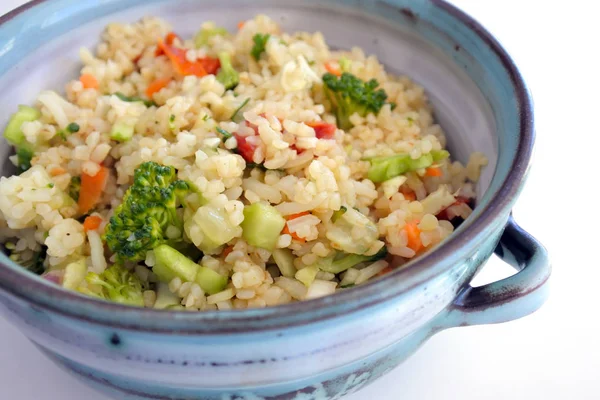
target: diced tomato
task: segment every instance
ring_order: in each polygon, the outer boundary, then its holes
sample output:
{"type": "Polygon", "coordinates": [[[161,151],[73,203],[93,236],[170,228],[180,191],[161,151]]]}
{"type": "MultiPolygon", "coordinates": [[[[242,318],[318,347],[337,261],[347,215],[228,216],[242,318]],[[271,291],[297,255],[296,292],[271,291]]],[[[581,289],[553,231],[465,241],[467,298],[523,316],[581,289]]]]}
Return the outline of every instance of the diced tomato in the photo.
{"type": "Polygon", "coordinates": [[[218,58],[206,57],[202,59],[200,59],[196,62],[201,63],[203,67],[207,74],[216,74],[220,68],[220,62],[218,58]]]}
{"type": "Polygon", "coordinates": [[[334,139],[335,133],[337,130],[337,126],[334,124],[330,124],[323,121],[317,121],[313,122],[309,122],[305,124],[309,126],[315,130],[315,134],[318,139],[334,139]]]}
{"type": "Polygon", "coordinates": [[[223,259],[225,259],[233,250],[233,246],[228,246],[223,250],[222,255],[223,259]]]}
{"type": "Polygon", "coordinates": [[[247,137],[239,135],[236,133],[233,134],[236,139],[237,143],[237,150],[240,155],[244,158],[246,162],[253,163],[253,157],[256,150],[257,146],[248,142],[247,137]]]}

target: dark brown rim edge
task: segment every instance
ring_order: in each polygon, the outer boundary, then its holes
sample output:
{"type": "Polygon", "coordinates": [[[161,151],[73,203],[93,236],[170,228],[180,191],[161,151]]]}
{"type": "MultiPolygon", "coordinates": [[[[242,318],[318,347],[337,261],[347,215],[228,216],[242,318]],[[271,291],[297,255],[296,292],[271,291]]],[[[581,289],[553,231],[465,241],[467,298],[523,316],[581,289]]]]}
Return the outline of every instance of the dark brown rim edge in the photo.
{"type": "MultiPolygon", "coordinates": [[[[0,287],[12,295],[47,310],[95,324],[123,329],[151,332],[190,334],[209,334],[243,332],[255,332],[282,328],[331,319],[337,316],[331,309],[342,303],[357,303],[343,311],[352,312],[369,308],[394,298],[411,289],[407,287],[400,291],[390,288],[401,278],[417,275],[424,270],[433,269],[440,259],[451,260],[454,252],[469,243],[471,239],[480,236],[486,228],[511,205],[513,196],[520,190],[529,164],[534,140],[533,113],[530,96],[522,77],[511,58],[501,45],[481,24],[458,8],[443,0],[428,0],[435,6],[450,14],[463,23],[485,42],[500,60],[509,75],[515,90],[520,118],[520,135],[516,153],[511,169],[491,201],[460,235],[453,236],[433,252],[425,255],[385,278],[364,284],[352,290],[317,299],[262,309],[192,313],[184,311],[171,311],[137,308],[97,300],[47,284],[39,279],[27,279],[31,290],[42,292],[49,298],[60,298],[66,302],[83,304],[94,308],[103,318],[89,316],[82,312],[66,310],[53,304],[43,302],[38,299],[32,299],[26,294],[15,292],[14,288],[6,285],[0,279],[0,287]],[[306,318],[293,322],[276,320],[291,315],[305,315],[306,318]],[[274,322],[257,328],[243,329],[243,325],[257,322],[266,323],[269,319],[274,322]],[[169,323],[191,322],[197,324],[180,328],[169,328],[169,323]],[[155,320],[165,327],[147,326],[147,320],[155,320]],[[197,329],[203,321],[214,326],[207,329],[197,329]],[[309,317],[308,313],[321,310],[323,315],[309,317]],[[116,322],[111,321],[115,313],[122,317],[116,322]],[[376,295],[386,290],[391,293],[385,296],[376,295]],[[128,322],[130,316],[134,322],[128,322]]],[[[33,0],[0,17],[0,25],[37,5],[53,0],[33,0]]],[[[24,274],[9,268],[0,268],[0,275],[6,276],[8,281],[23,283],[24,274]]],[[[423,283],[421,279],[416,285],[423,283]]]]}

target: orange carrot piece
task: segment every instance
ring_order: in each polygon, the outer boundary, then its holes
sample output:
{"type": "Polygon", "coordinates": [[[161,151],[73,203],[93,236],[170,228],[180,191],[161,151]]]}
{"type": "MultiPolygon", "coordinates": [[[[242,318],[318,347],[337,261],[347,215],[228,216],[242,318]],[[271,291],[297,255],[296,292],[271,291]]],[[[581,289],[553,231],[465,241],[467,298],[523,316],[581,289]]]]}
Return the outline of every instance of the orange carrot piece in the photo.
{"type": "Polygon", "coordinates": [[[54,177],[55,176],[61,175],[67,172],[64,168],[60,167],[55,167],[50,170],[50,175],[54,177]]]}
{"type": "Polygon", "coordinates": [[[85,89],[97,89],[99,88],[99,84],[97,80],[93,75],[89,74],[83,74],[80,76],[80,80],[83,85],[85,89]]]}
{"type": "MultiPolygon", "coordinates": [[[[292,238],[298,241],[302,242],[306,242],[307,241],[303,238],[299,236],[294,232],[291,232],[288,227],[287,222],[282,231],[282,234],[288,234],[292,236],[292,238]]],[[[301,212],[301,213],[293,214],[289,215],[284,218],[288,221],[289,221],[300,217],[311,213],[309,211],[301,212]]]]}
{"type": "Polygon", "coordinates": [[[425,176],[432,177],[439,177],[443,175],[443,173],[440,167],[430,167],[426,169],[425,176]]]}
{"type": "Polygon", "coordinates": [[[412,221],[414,222],[407,223],[404,228],[408,238],[407,247],[411,248],[413,251],[418,252],[422,248],[422,244],[420,236],[420,230],[418,227],[418,221],[412,221]]]}
{"type": "Polygon", "coordinates": [[[411,201],[415,201],[416,199],[416,195],[414,191],[410,190],[411,191],[402,192],[402,195],[403,193],[405,199],[411,201]]]}
{"type": "Polygon", "coordinates": [[[107,183],[109,175],[109,169],[103,166],[102,165],[96,175],[92,176],[82,172],[81,179],[81,187],[79,195],[78,204],[79,210],[81,214],[87,214],[100,200],[107,183]]]}
{"type": "Polygon", "coordinates": [[[86,217],[83,224],[84,230],[85,232],[93,230],[95,230],[100,226],[102,222],[102,218],[99,218],[101,217],[95,215],[91,215],[91,216],[86,217]]]}
{"type": "Polygon", "coordinates": [[[158,92],[165,87],[171,82],[171,78],[159,78],[150,83],[145,92],[147,96],[151,99],[154,94],[158,92]]]}
{"type": "Polygon", "coordinates": [[[239,31],[240,30],[241,30],[245,24],[245,21],[242,21],[238,22],[237,26],[239,31]]]}
{"type": "Polygon", "coordinates": [[[341,66],[340,66],[338,61],[333,60],[325,63],[325,67],[328,72],[338,77],[342,75],[341,66]]]}

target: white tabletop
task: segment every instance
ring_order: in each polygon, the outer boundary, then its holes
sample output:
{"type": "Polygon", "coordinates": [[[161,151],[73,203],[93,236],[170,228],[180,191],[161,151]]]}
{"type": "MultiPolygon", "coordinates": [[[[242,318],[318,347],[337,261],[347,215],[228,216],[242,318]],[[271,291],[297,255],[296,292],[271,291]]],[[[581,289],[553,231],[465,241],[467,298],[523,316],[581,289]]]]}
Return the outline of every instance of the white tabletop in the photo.
{"type": "MultiPolygon", "coordinates": [[[[600,130],[595,119],[600,113],[599,84],[600,64],[598,60],[600,31],[592,1],[572,0],[568,2],[507,0],[502,1],[454,0],[456,4],[482,22],[509,50],[525,76],[534,95],[538,137],[535,162],[528,182],[514,210],[516,220],[549,248],[554,264],[551,299],[540,311],[524,319],[506,324],[455,329],[438,334],[405,363],[372,385],[351,396],[347,400],[375,399],[380,400],[414,399],[511,400],[528,399],[600,399],[600,321],[597,303],[600,260],[591,257],[591,250],[600,237],[599,168],[600,130]]],[[[0,318],[0,398],[20,400],[109,400],[106,396],[94,392],[52,364],[17,330],[0,318]]],[[[492,259],[477,279],[479,284],[501,277],[509,271],[500,261],[492,259]]],[[[21,4],[24,0],[0,0],[0,15],[21,4]]]]}

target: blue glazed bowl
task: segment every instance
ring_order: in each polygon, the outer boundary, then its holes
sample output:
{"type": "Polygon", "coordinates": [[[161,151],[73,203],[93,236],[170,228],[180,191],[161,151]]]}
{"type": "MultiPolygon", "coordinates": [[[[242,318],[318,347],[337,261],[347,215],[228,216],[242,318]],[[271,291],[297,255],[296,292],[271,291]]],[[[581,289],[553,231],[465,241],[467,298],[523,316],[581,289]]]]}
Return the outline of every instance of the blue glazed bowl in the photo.
{"type": "MultiPolygon", "coordinates": [[[[448,133],[450,149],[463,161],[471,151],[483,151],[491,160],[479,184],[478,205],[473,214],[450,239],[433,252],[380,279],[328,297],[273,308],[195,313],[137,309],[94,300],[63,290],[28,273],[0,254],[0,311],[17,326],[49,357],[93,386],[122,399],[285,399],[310,400],[337,399],[364,386],[400,363],[434,333],[451,327],[503,322],[525,316],[540,307],[546,298],[550,267],[545,249],[513,221],[509,214],[523,184],[529,166],[534,136],[531,100],[519,72],[496,40],[479,23],[441,0],[303,0],[177,1],[157,0],[36,0],[0,18],[0,104],[2,124],[18,103],[31,103],[41,89],[59,87],[78,72],[77,48],[93,45],[109,21],[131,21],[152,13],[172,21],[181,35],[191,35],[203,20],[213,20],[232,29],[236,22],[262,12],[279,19],[285,30],[322,31],[333,46],[347,48],[355,45],[377,55],[391,70],[407,74],[426,87],[438,119],[448,133]],[[509,278],[476,288],[468,284],[494,251],[519,271],[509,278]]],[[[0,154],[5,160],[11,149],[2,142],[0,154]]],[[[8,175],[10,166],[6,160],[1,172],[8,175]]]]}

